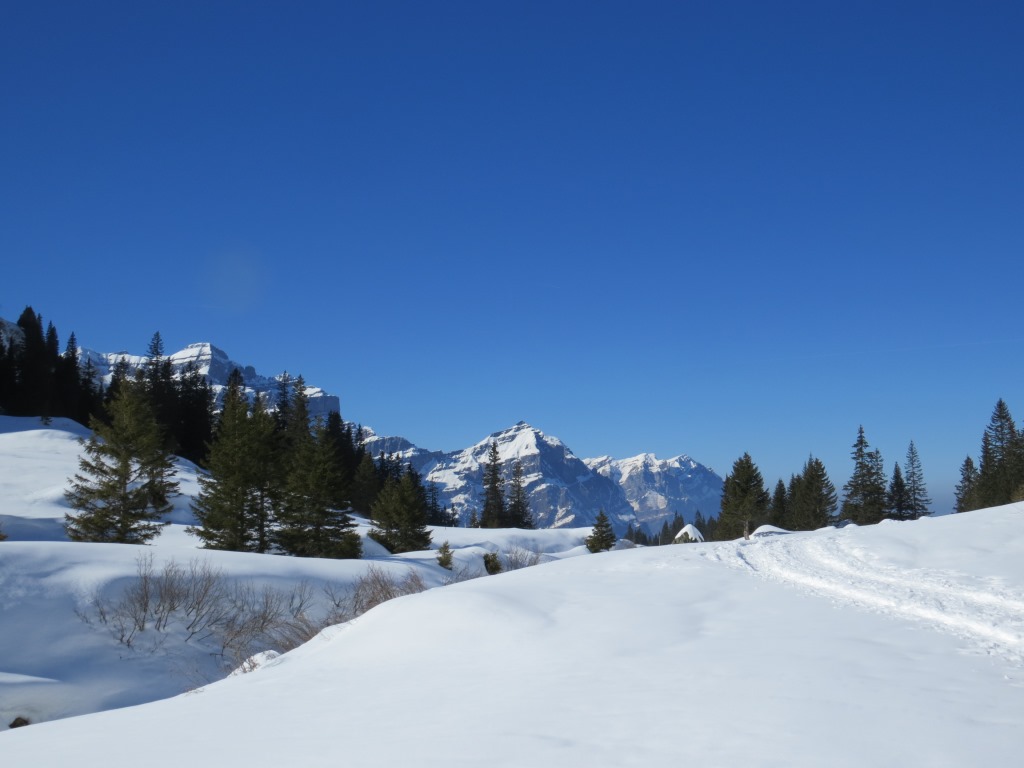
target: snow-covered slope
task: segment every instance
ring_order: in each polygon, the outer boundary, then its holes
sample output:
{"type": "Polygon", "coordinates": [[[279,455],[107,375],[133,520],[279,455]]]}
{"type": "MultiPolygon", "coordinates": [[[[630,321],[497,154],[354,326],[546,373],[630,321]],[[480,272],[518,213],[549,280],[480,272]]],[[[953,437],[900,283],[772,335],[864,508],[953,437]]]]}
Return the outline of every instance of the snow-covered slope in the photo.
{"type": "MultiPolygon", "coordinates": [[[[546,565],[445,587],[388,602],[247,674],[208,684],[207,663],[180,644],[156,643],[145,653],[125,650],[106,629],[80,620],[93,593],[115,594],[133,573],[140,552],[158,560],[207,557],[230,578],[274,584],[342,584],[366,572],[369,561],[335,561],[199,551],[181,529],[185,510],[151,548],[32,539],[31,521],[55,525],[63,513],[60,491],[79,451],[73,425],[0,417],[0,522],[13,539],[0,544],[0,729],[21,714],[35,724],[0,733],[0,759],[4,766],[164,767],[211,763],[227,768],[291,765],[335,766],[340,758],[359,766],[494,764],[500,766],[630,765],[676,766],[680,759],[710,766],[765,765],[803,767],[1012,765],[1018,762],[1024,706],[1024,504],[934,519],[790,534],[773,530],[746,541],[639,549],[581,556],[580,530],[528,531],[437,530],[434,544],[449,538],[461,562],[517,545],[548,553],[546,565]],[[188,688],[193,691],[168,700],[61,720],[51,718],[145,701],[188,688]]],[[[370,548],[371,563],[399,574],[413,567],[430,587],[444,583],[432,551],[389,558],[370,548]]],[[[503,440],[506,457],[531,450],[527,436],[503,440]]]]}

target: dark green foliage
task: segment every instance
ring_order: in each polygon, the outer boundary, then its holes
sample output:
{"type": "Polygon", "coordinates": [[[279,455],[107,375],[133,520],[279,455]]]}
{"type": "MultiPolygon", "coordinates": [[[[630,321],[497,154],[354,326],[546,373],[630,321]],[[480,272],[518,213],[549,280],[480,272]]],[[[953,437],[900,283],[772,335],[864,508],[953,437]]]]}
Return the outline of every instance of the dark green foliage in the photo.
{"type": "Polygon", "coordinates": [[[487,574],[494,575],[501,573],[503,569],[499,555],[495,552],[491,552],[483,555],[483,559],[484,567],[487,574]]]}
{"type": "MultiPolygon", "coordinates": [[[[787,506],[788,508],[788,492],[785,483],[779,478],[775,487],[771,500],[768,512],[768,520],[769,524],[782,528],[788,528],[789,524],[787,506]]],[[[795,480],[795,477],[790,480],[791,488],[795,480]]]]}
{"type": "Polygon", "coordinates": [[[911,519],[907,489],[898,461],[894,466],[893,474],[886,495],[886,517],[897,520],[906,520],[911,519]]]}
{"type": "Polygon", "coordinates": [[[427,513],[424,492],[418,476],[410,467],[400,478],[389,477],[372,505],[371,512],[374,527],[370,535],[393,553],[427,550],[432,537],[427,529],[427,513]]]}
{"type": "Polygon", "coordinates": [[[263,480],[258,473],[265,468],[254,459],[261,446],[260,440],[254,433],[256,424],[249,418],[249,409],[240,372],[236,368],[229,377],[215,436],[210,448],[207,466],[210,474],[199,476],[200,493],[191,507],[200,526],[188,528],[188,532],[200,538],[206,548],[239,551],[260,551],[260,544],[266,551],[266,526],[261,524],[260,517],[262,509],[258,502],[258,492],[263,480]]]}
{"type": "Polygon", "coordinates": [[[0,541],[4,541],[8,538],[6,534],[3,531],[1,527],[0,530],[0,541]]]}
{"type": "Polygon", "coordinates": [[[509,527],[524,529],[533,529],[535,526],[524,484],[524,470],[521,460],[517,458],[514,462],[512,476],[510,483],[507,513],[509,527]]]}
{"type": "Polygon", "coordinates": [[[65,495],[70,506],[78,512],[65,515],[65,526],[69,537],[76,541],[144,543],[156,535],[164,524],[158,520],[171,509],[170,497],[178,493],[178,484],[173,479],[172,456],[164,449],[164,439],[147,398],[137,385],[125,384],[109,404],[110,423],[106,424],[94,418],[90,425],[94,433],[85,443],[85,454],[80,458],[79,469],[65,495]]]}
{"type": "Polygon", "coordinates": [[[354,475],[350,491],[351,505],[354,510],[368,516],[380,490],[380,480],[373,460],[370,455],[363,453],[354,475]]]}
{"type": "Polygon", "coordinates": [[[842,519],[849,520],[859,525],[875,524],[883,520],[886,510],[886,482],[882,458],[879,451],[870,451],[862,425],[858,432],[858,437],[853,447],[854,471],[849,480],[844,486],[844,496],[841,515],[842,519]]]}
{"type": "Polygon", "coordinates": [[[608,550],[614,547],[617,540],[613,530],[609,519],[602,508],[596,518],[592,533],[586,538],[584,542],[590,552],[595,553],[608,550]]]}
{"type": "Polygon", "coordinates": [[[972,495],[972,508],[984,508],[1006,504],[1014,500],[1018,491],[1024,483],[1024,437],[1017,431],[1015,423],[1005,402],[1001,398],[997,403],[982,439],[982,447],[977,480],[972,495]]]}
{"type": "Polygon", "coordinates": [[[763,477],[747,452],[734,462],[731,473],[725,478],[718,525],[715,534],[717,540],[728,540],[747,535],[766,520],[770,497],[764,486],[763,477]]]}
{"type": "Polygon", "coordinates": [[[481,527],[486,528],[508,527],[508,518],[504,495],[504,483],[501,473],[500,459],[496,442],[492,441],[489,451],[488,459],[484,466],[483,484],[484,490],[484,497],[480,520],[481,527]]]}
{"type": "Polygon", "coordinates": [[[829,478],[824,465],[820,460],[812,456],[806,462],[801,473],[791,478],[788,494],[787,524],[783,527],[789,530],[814,530],[830,525],[837,510],[837,497],[835,488],[829,478]]]}
{"type": "Polygon", "coordinates": [[[906,486],[907,502],[908,511],[910,519],[917,519],[929,513],[929,507],[931,500],[928,496],[919,456],[915,444],[911,441],[908,447],[906,458],[904,476],[906,486]]]}
{"type": "Polygon", "coordinates": [[[176,401],[169,409],[177,417],[173,425],[177,453],[183,457],[200,464],[205,463],[208,446],[212,438],[214,419],[213,405],[214,401],[213,391],[194,363],[190,362],[181,373],[175,382],[170,396],[176,401]]]}
{"type": "Polygon", "coordinates": [[[976,490],[978,478],[978,471],[971,457],[967,456],[962,464],[960,472],[960,481],[955,488],[955,496],[956,502],[955,511],[959,513],[979,508],[976,503],[976,490]]]}
{"type": "Polygon", "coordinates": [[[444,541],[438,549],[436,558],[439,565],[447,570],[451,570],[453,566],[453,554],[448,541],[444,541]]]}

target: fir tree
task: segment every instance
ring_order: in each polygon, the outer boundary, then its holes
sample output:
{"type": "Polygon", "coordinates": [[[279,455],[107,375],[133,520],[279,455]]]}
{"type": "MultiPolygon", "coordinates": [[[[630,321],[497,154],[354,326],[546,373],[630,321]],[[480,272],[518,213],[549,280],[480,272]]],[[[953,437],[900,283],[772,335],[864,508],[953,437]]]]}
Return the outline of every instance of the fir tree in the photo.
{"type": "Polygon", "coordinates": [[[906,520],[911,519],[910,506],[906,485],[898,461],[894,465],[893,474],[886,495],[886,517],[897,520],[906,520]]]}
{"type": "Polygon", "coordinates": [[[765,489],[762,475],[747,452],[734,463],[731,473],[725,477],[718,525],[715,536],[722,541],[749,535],[765,518],[770,500],[769,494],[765,489]]]}
{"type": "Polygon", "coordinates": [[[535,528],[524,483],[524,469],[521,461],[518,457],[514,462],[510,486],[507,513],[510,527],[525,529],[531,529],[535,528]]]}
{"type": "Polygon", "coordinates": [[[208,474],[199,474],[200,491],[192,507],[200,527],[189,527],[188,532],[200,538],[206,548],[239,551],[255,550],[256,521],[251,518],[252,498],[259,480],[253,473],[254,468],[249,451],[256,446],[251,440],[250,420],[248,414],[248,404],[240,372],[235,368],[229,376],[215,436],[209,451],[208,474]]]}
{"type": "Polygon", "coordinates": [[[110,423],[106,424],[94,418],[90,425],[94,433],[85,442],[85,454],[80,458],[79,469],[65,494],[68,504],[78,512],[65,515],[65,525],[68,536],[75,541],[130,543],[144,543],[156,536],[164,524],[158,520],[171,510],[170,497],[178,493],[178,484],[173,479],[172,457],[164,447],[164,438],[147,399],[136,385],[124,385],[109,405],[110,423]]]}
{"type": "Polygon", "coordinates": [[[438,549],[436,557],[439,566],[448,570],[452,570],[453,564],[453,554],[448,541],[447,540],[442,543],[438,549]]]}
{"type": "Polygon", "coordinates": [[[795,476],[791,482],[789,501],[789,523],[787,527],[791,530],[814,530],[830,525],[837,510],[837,497],[835,488],[828,475],[824,465],[819,459],[810,456],[805,464],[800,474],[795,476]]]}
{"type": "MultiPolygon", "coordinates": [[[[302,557],[339,558],[358,558],[361,554],[361,543],[353,522],[348,515],[332,506],[338,496],[335,447],[327,435],[324,424],[318,424],[313,435],[305,427],[306,436],[300,436],[298,429],[291,447],[292,453],[286,486],[285,502],[280,513],[276,541],[284,552],[302,557]]],[[[304,414],[304,408],[296,408],[293,403],[292,418],[297,419],[304,414]]]]}
{"type": "Polygon", "coordinates": [[[431,535],[427,528],[427,517],[422,488],[418,482],[418,476],[410,469],[398,479],[389,476],[374,503],[371,510],[374,528],[369,535],[395,554],[405,552],[426,550],[430,547],[431,535]]]}
{"type": "Polygon", "coordinates": [[[253,402],[248,425],[248,439],[247,452],[253,483],[248,503],[247,517],[253,530],[253,547],[255,552],[262,553],[269,551],[272,541],[272,530],[282,507],[287,476],[281,449],[281,444],[274,415],[268,411],[261,396],[257,395],[253,402]]]}
{"type": "MultiPolygon", "coordinates": [[[[771,500],[768,513],[768,522],[772,525],[781,528],[789,528],[788,512],[787,511],[789,493],[785,483],[779,478],[775,487],[771,500]]],[[[791,485],[795,479],[791,478],[791,485]]]]}
{"type": "Polygon", "coordinates": [[[612,549],[615,545],[617,539],[615,535],[609,519],[602,508],[595,521],[592,533],[586,538],[584,542],[590,552],[595,553],[612,549]]]}
{"type": "Polygon", "coordinates": [[[884,518],[886,505],[886,482],[881,454],[877,451],[870,451],[862,425],[853,448],[854,471],[849,480],[844,486],[844,496],[841,517],[859,525],[876,524],[884,518]]]}
{"type": "Polygon", "coordinates": [[[373,504],[377,497],[380,490],[380,483],[377,471],[373,460],[369,454],[364,453],[356,470],[351,486],[350,497],[351,505],[354,510],[365,515],[369,515],[373,504]]]}
{"type": "Polygon", "coordinates": [[[492,441],[490,447],[487,461],[484,465],[483,483],[484,489],[484,496],[481,517],[481,526],[485,528],[493,528],[506,527],[508,523],[507,516],[507,511],[504,498],[504,484],[501,474],[500,458],[496,442],[492,441]]]}
{"type": "Polygon", "coordinates": [[[978,478],[978,471],[971,457],[967,456],[962,464],[960,472],[960,481],[955,488],[955,512],[960,513],[980,508],[976,498],[976,490],[978,478]]]}
{"type": "Polygon", "coordinates": [[[906,486],[908,512],[910,519],[917,519],[928,514],[931,500],[928,496],[920,460],[915,444],[911,441],[908,447],[905,464],[904,478],[906,486]]]}
{"type": "Polygon", "coordinates": [[[1024,441],[1015,427],[1015,423],[1005,402],[999,398],[983,437],[979,472],[975,489],[976,501],[980,507],[990,507],[1006,504],[1013,500],[1016,491],[1024,482],[1024,441]]]}

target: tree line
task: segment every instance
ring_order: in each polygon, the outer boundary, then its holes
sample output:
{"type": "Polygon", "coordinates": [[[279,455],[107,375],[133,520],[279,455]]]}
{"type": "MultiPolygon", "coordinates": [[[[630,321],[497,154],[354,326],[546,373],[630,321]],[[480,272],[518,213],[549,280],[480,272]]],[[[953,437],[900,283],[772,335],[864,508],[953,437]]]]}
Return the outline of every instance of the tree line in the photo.
{"type": "Polygon", "coordinates": [[[891,477],[887,479],[881,452],[870,447],[863,430],[860,426],[851,456],[855,465],[850,479],[843,487],[842,503],[821,459],[810,456],[799,473],[791,475],[788,484],[779,478],[772,493],[767,490],[762,474],[748,452],[737,459],[724,481],[720,512],[714,538],[725,541],[748,535],[758,527],[766,524],[793,531],[811,530],[847,521],[861,525],[875,524],[883,519],[912,520],[927,514],[930,504],[919,456],[914,442],[910,441],[904,464],[895,463],[891,477]]]}

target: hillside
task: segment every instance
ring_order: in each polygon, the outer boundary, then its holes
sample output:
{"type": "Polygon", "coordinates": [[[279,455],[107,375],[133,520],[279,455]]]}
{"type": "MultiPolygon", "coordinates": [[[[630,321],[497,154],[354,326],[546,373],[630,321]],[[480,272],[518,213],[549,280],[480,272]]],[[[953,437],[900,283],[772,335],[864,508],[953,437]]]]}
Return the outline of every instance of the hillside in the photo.
{"type": "MultiPolygon", "coordinates": [[[[767,531],[747,541],[640,549],[558,559],[582,553],[569,530],[533,531],[524,545],[552,552],[546,565],[461,583],[390,601],[248,674],[206,685],[174,698],[0,733],[4,765],[169,766],[214,762],[221,766],[336,765],[340,759],[362,766],[387,765],[678,765],[681,759],[704,765],[889,766],[1009,765],[1016,761],[1024,718],[1024,503],[956,516],[795,534],[767,531]]],[[[282,583],[343,581],[365,571],[369,561],[324,561],[197,551],[178,523],[148,548],[14,540],[0,543],[0,713],[6,721],[31,706],[64,708],[40,719],[170,695],[172,648],[140,658],[75,616],[96,590],[115,589],[131,573],[140,550],[161,558],[209,557],[232,576],[282,583]]],[[[17,539],[60,515],[59,486],[78,445],[68,434],[5,418],[0,439],[0,524],[17,539]]],[[[507,532],[447,530],[465,563],[485,549],[511,546],[507,532]]],[[[377,550],[368,554],[386,569],[417,568],[431,587],[443,581],[431,552],[390,558],[377,550]]]]}

